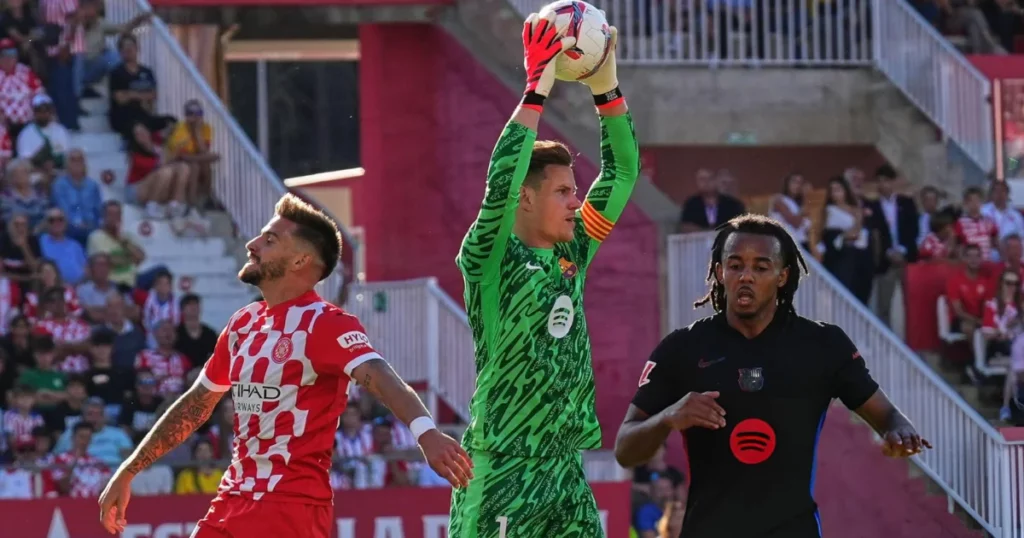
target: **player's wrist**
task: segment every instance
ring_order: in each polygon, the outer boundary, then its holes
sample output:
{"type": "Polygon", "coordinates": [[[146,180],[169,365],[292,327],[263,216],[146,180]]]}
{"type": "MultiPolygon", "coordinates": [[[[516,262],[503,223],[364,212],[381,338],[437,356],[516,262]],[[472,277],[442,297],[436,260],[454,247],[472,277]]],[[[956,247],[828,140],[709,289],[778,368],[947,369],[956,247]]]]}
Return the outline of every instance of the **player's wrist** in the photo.
{"type": "Polygon", "coordinates": [[[625,102],[624,97],[617,84],[615,86],[599,93],[592,87],[595,106],[599,109],[611,108],[625,102]]]}
{"type": "Polygon", "coordinates": [[[422,416],[415,419],[409,424],[409,428],[415,439],[418,442],[423,435],[431,431],[437,430],[436,424],[433,421],[429,416],[422,416]]]}
{"type": "Polygon", "coordinates": [[[537,91],[528,89],[524,94],[520,103],[520,107],[542,112],[547,96],[536,92],[537,91]]]}

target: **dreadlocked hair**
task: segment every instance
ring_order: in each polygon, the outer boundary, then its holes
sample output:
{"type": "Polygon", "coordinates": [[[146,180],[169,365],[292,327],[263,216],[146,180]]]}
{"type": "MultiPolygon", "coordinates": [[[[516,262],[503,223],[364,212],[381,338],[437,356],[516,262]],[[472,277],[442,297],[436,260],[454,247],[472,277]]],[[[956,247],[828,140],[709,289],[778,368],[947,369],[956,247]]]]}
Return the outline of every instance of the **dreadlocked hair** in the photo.
{"type": "Polygon", "coordinates": [[[786,282],[778,291],[777,304],[784,312],[795,314],[793,301],[802,273],[807,273],[807,266],[799,247],[787,230],[777,221],[762,215],[752,214],[745,214],[734,218],[716,228],[717,234],[713,243],[706,281],[710,286],[707,294],[694,303],[694,308],[698,308],[710,302],[713,309],[718,313],[724,312],[726,308],[726,291],[724,285],[717,280],[715,272],[715,264],[721,262],[726,242],[733,233],[744,233],[775,237],[780,243],[783,263],[789,270],[789,277],[786,282]]]}

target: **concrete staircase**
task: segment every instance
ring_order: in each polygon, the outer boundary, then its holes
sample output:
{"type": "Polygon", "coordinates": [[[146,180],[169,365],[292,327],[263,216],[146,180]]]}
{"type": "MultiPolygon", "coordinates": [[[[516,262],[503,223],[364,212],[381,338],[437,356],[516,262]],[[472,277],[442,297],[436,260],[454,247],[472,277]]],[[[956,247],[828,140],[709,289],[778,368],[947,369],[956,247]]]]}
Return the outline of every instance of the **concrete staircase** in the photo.
{"type": "MultiPolygon", "coordinates": [[[[236,277],[244,252],[244,242],[236,239],[232,220],[223,212],[208,211],[203,218],[207,231],[207,237],[180,237],[172,230],[169,220],[154,221],[146,218],[139,207],[125,205],[123,213],[123,228],[132,232],[139,238],[146,253],[146,259],[141,266],[143,270],[162,264],[174,274],[178,294],[190,291],[203,297],[203,321],[219,332],[237,309],[251,301],[259,292],[239,282],[236,277]]],[[[86,154],[89,176],[100,182],[104,199],[124,200],[125,179],[128,169],[127,159],[119,136],[111,131],[107,118],[108,98],[101,97],[82,100],[82,107],[89,114],[81,118],[82,132],[72,135],[71,146],[81,148],[86,154]]],[[[102,94],[106,94],[106,86],[101,84],[94,88],[102,94]]]]}

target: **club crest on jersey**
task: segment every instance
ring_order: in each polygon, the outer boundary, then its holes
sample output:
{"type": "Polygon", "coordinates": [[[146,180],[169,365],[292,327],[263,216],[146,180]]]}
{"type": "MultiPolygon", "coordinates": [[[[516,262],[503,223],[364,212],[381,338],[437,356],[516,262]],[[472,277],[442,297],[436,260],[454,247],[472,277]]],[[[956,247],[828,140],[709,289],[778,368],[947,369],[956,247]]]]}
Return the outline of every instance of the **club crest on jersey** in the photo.
{"type": "Polygon", "coordinates": [[[746,369],[739,369],[738,382],[741,389],[746,392],[755,392],[762,389],[764,381],[762,369],[760,366],[756,368],[746,369]]]}
{"type": "Polygon", "coordinates": [[[281,364],[287,361],[291,356],[293,349],[293,345],[291,339],[286,336],[282,336],[275,345],[272,351],[271,358],[276,364],[281,364]]]}
{"type": "Polygon", "coordinates": [[[572,299],[567,295],[561,295],[555,301],[549,314],[548,325],[549,334],[555,338],[560,339],[564,337],[569,333],[573,323],[575,314],[572,299]]]}
{"type": "Polygon", "coordinates": [[[574,277],[578,273],[578,268],[576,264],[568,260],[563,257],[559,259],[559,265],[562,272],[562,276],[566,279],[570,279],[574,277]]]}
{"type": "Polygon", "coordinates": [[[369,341],[367,335],[359,331],[350,331],[343,334],[337,339],[339,345],[345,349],[349,349],[358,346],[369,346],[369,341]]]}

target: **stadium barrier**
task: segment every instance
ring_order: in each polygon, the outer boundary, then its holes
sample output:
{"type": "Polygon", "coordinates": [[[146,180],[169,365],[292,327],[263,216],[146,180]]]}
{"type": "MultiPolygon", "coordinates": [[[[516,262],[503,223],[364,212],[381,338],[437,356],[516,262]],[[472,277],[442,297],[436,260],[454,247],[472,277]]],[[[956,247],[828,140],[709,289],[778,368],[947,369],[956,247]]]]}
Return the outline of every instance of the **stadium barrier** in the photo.
{"type": "MultiPolygon", "coordinates": [[[[1024,538],[1024,441],[1009,442],[958,394],[933,370],[815,260],[805,255],[810,274],[803,278],[795,299],[795,307],[799,315],[839,325],[856,344],[874,376],[895,404],[914,421],[918,428],[936,447],[911,460],[987,531],[997,538],[1024,538]]],[[[691,304],[707,292],[708,258],[714,235],[709,233],[670,235],[668,246],[668,283],[670,327],[684,327],[712,313],[707,305],[696,311],[691,304]]]]}
{"type": "MultiPolygon", "coordinates": [[[[447,534],[450,488],[388,488],[376,490],[348,490],[335,492],[332,538],[444,538],[447,534]]],[[[29,501],[0,501],[0,513],[18,516],[5,518],[3,535],[22,538],[109,538],[98,522],[96,499],[57,499],[29,501]]],[[[210,497],[201,495],[177,496],[134,496],[127,512],[128,524],[119,538],[186,538],[208,509],[210,497]]],[[[626,537],[629,529],[630,484],[626,482],[592,483],[593,489],[608,537],[626,537]]]]}
{"type": "MultiPolygon", "coordinates": [[[[205,110],[204,120],[213,128],[212,151],[220,155],[220,160],[215,167],[216,180],[213,184],[215,194],[225,207],[237,226],[241,237],[255,237],[273,214],[273,208],[278,199],[288,191],[283,182],[268,165],[258,150],[184,51],[161,19],[154,17],[150,23],[135,30],[134,34],[139,42],[140,62],[153,70],[158,86],[156,109],[162,113],[180,117],[183,105],[190,99],[198,99],[205,110]]],[[[141,13],[152,11],[152,7],[144,0],[107,0],[106,5],[106,19],[113,23],[125,23],[141,13]]],[[[352,266],[359,258],[353,254],[359,243],[343,228],[345,248],[341,257],[353,270],[354,275],[361,275],[364,268],[352,266]]],[[[324,297],[333,299],[340,289],[341,274],[337,272],[319,286],[318,290],[324,297]]],[[[108,39],[108,46],[116,48],[116,36],[108,39]]]]}

